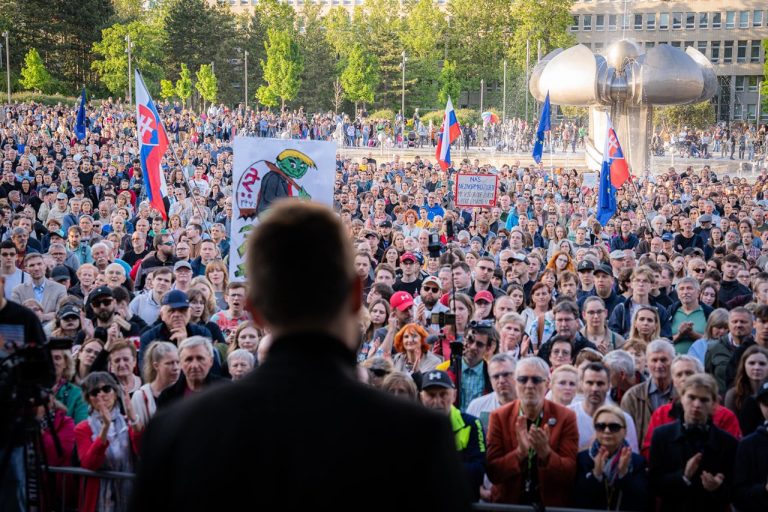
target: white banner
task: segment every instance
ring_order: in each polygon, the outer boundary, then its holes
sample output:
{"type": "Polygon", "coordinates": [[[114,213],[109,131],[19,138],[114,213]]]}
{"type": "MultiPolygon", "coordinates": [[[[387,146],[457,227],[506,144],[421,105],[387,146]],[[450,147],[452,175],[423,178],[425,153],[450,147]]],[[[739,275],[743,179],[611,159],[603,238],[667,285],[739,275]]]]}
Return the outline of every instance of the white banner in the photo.
{"type": "Polygon", "coordinates": [[[583,178],[582,183],[582,187],[592,190],[596,188],[598,184],[598,174],[590,172],[588,173],[583,173],[582,176],[583,178]]]}
{"type": "Polygon", "coordinates": [[[455,187],[456,205],[462,207],[490,207],[495,206],[497,197],[498,183],[498,176],[491,174],[462,174],[460,173],[456,175],[456,183],[455,187]]]}
{"type": "Polygon", "coordinates": [[[232,144],[234,157],[233,178],[233,211],[229,259],[230,281],[242,281],[246,279],[245,272],[246,242],[248,233],[259,223],[259,217],[276,201],[286,197],[315,201],[332,206],[336,164],[336,146],[335,142],[272,139],[237,136],[232,144]]]}

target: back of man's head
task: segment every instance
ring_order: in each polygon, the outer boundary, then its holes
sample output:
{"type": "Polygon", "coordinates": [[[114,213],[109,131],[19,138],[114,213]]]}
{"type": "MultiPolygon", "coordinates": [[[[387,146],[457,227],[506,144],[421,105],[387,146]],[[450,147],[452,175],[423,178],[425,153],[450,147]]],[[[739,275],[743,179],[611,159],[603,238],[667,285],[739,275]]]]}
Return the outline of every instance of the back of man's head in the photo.
{"type": "Polygon", "coordinates": [[[294,201],[285,201],[272,208],[250,236],[247,257],[247,267],[249,286],[249,302],[262,319],[274,328],[315,328],[329,325],[349,303],[350,295],[357,278],[353,263],[353,249],[341,223],[329,208],[317,204],[294,201]],[[308,275],[312,280],[312,286],[307,286],[308,275]]]}

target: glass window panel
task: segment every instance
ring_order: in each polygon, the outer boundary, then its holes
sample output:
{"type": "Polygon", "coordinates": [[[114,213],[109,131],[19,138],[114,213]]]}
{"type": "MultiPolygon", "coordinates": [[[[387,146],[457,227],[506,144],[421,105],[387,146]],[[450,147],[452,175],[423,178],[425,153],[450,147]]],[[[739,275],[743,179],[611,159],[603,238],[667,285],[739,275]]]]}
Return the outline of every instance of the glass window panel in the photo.
{"type": "Polygon", "coordinates": [[[709,22],[709,13],[705,12],[701,13],[699,13],[699,27],[700,29],[704,29],[708,28],[709,22]]]}
{"type": "Polygon", "coordinates": [[[645,17],[646,21],[646,30],[655,30],[656,17],[655,13],[646,13],[645,17]]]}
{"type": "Polygon", "coordinates": [[[683,16],[682,12],[673,12],[672,15],[672,28],[675,29],[681,29],[682,27],[682,16],[683,16]]]}
{"type": "Polygon", "coordinates": [[[730,29],[735,28],[735,20],[736,12],[734,11],[727,11],[726,14],[726,24],[725,28],[730,29]]]}
{"type": "Polygon", "coordinates": [[[748,28],[749,26],[749,11],[741,11],[739,14],[739,27],[742,28],[748,28]]]}
{"type": "Polygon", "coordinates": [[[695,20],[696,16],[694,12],[690,12],[686,13],[686,29],[694,29],[695,27],[695,20]]]}
{"type": "Polygon", "coordinates": [[[669,13],[660,13],[659,18],[659,30],[667,30],[669,29],[669,25],[670,17],[669,13]]]}

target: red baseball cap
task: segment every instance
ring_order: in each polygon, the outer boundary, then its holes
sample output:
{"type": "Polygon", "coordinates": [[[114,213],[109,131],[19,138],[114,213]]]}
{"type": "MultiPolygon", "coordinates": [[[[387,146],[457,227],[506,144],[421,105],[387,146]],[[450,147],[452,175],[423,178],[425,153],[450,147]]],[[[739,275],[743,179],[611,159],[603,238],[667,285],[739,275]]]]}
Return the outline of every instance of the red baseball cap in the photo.
{"type": "Polygon", "coordinates": [[[410,261],[416,262],[418,261],[417,257],[411,252],[406,252],[400,257],[400,261],[402,262],[408,260],[412,260],[410,261]]]}
{"type": "Polygon", "coordinates": [[[393,294],[390,299],[390,305],[393,309],[397,309],[402,312],[411,307],[414,303],[413,297],[408,292],[400,291],[393,294]]]}
{"type": "Polygon", "coordinates": [[[486,290],[482,290],[482,291],[477,292],[474,298],[474,302],[476,303],[482,300],[487,301],[485,302],[493,303],[494,299],[492,293],[486,290]]]}

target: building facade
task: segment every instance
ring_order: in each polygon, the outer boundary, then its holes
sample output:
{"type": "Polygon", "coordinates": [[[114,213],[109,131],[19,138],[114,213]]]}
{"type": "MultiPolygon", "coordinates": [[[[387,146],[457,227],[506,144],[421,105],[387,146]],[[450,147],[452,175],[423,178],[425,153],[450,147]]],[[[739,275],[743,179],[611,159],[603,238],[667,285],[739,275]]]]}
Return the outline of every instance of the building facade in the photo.
{"type": "Polygon", "coordinates": [[[601,53],[614,41],[621,38],[633,39],[648,49],[663,43],[682,48],[691,46],[697,49],[711,61],[716,71],[720,85],[719,93],[714,99],[718,121],[756,121],[759,114],[763,122],[768,121],[768,109],[759,109],[759,87],[763,77],[765,57],[762,41],[768,39],[768,2],[764,0],[710,0],[670,1],[578,0],[572,6],[573,22],[570,30],[579,42],[589,47],[596,53],[601,53]]]}

